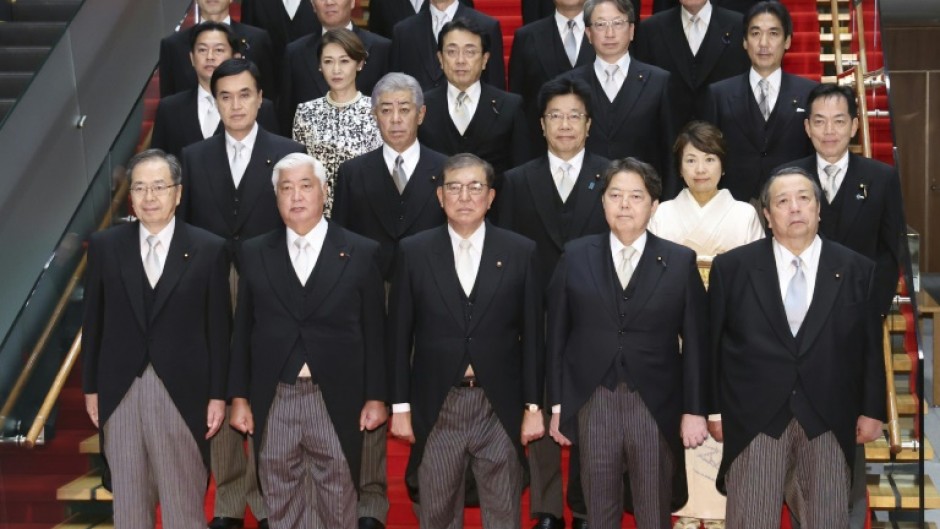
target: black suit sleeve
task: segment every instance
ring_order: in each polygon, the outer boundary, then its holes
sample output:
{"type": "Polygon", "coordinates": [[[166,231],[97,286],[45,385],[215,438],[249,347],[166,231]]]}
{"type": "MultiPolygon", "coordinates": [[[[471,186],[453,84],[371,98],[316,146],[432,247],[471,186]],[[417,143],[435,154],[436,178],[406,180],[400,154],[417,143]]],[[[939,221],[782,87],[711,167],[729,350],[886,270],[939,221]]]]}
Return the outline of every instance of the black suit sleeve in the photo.
{"type": "MultiPolygon", "coordinates": [[[[248,398],[251,378],[251,335],[254,324],[253,294],[247,280],[245,272],[239,277],[234,326],[232,337],[227,393],[228,398],[248,398]]],[[[239,261],[244,262],[243,258],[239,261]]]]}
{"type": "Polygon", "coordinates": [[[883,208],[879,230],[876,263],[876,275],[875,298],[878,309],[881,314],[887,314],[897,290],[897,285],[901,268],[902,251],[904,242],[905,224],[900,186],[896,170],[892,169],[885,174],[888,178],[885,191],[887,195],[883,203],[883,208]]]}
{"type": "Polygon", "coordinates": [[[209,377],[209,396],[213,399],[227,399],[227,394],[226,390],[229,373],[229,364],[231,336],[231,296],[229,282],[230,265],[226,248],[224,241],[220,241],[214,249],[215,253],[211,266],[209,278],[206,321],[209,326],[206,330],[207,336],[210,370],[209,377]]]}
{"type": "Polygon", "coordinates": [[[83,363],[82,375],[83,379],[83,391],[87,394],[98,394],[98,360],[103,319],[103,280],[101,270],[101,261],[100,240],[94,235],[89,241],[87,261],[87,269],[85,277],[83,315],[82,338],[81,342],[83,363]]]}
{"type": "Polygon", "coordinates": [[[253,32],[246,55],[258,66],[261,76],[261,84],[263,95],[273,101],[277,96],[277,60],[273,49],[273,45],[267,31],[258,28],[258,32],[253,32]]]}
{"type": "Polygon", "coordinates": [[[352,170],[347,160],[339,166],[334,182],[333,192],[334,193],[330,219],[343,227],[347,227],[349,220],[350,198],[351,192],[349,182],[350,178],[349,174],[352,170]]]}
{"type": "Polygon", "coordinates": [[[164,102],[161,100],[158,104],[154,119],[151,140],[151,148],[155,148],[168,151],[168,140],[169,132],[167,123],[169,119],[166,115],[164,102]]]}
{"type": "Polygon", "coordinates": [[[392,382],[391,403],[409,403],[411,399],[410,382],[413,344],[414,316],[414,302],[410,275],[407,262],[408,258],[407,244],[403,244],[400,248],[396,258],[395,271],[395,278],[391,285],[388,309],[387,342],[393,373],[391,377],[392,382]]]}
{"type": "MultiPolygon", "coordinates": [[[[517,30],[514,35],[509,62],[509,91],[522,95],[524,95],[525,85],[525,61],[523,56],[524,52],[529,46],[526,36],[527,33],[517,30]]],[[[523,9],[525,9],[525,2],[523,2],[523,9]]]]}
{"type": "Polygon", "coordinates": [[[544,345],[544,314],[542,300],[542,289],[537,274],[535,243],[530,242],[529,247],[525,281],[524,325],[523,348],[523,398],[525,403],[541,403],[544,392],[545,360],[544,345]]]}
{"type": "Polygon", "coordinates": [[[264,98],[257,117],[257,121],[260,127],[269,132],[275,134],[282,135],[282,131],[280,128],[277,118],[275,107],[271,100],[264,98]]]}
{"type": "Polygon", "coordinates": [[[720,377],[721,371],[721,341],[726,314],[725,289],[721,271],[722,258],[718,257],[713,261],[709,275],[708,299],[710,336],[709,341],[709,375],[710,383],[707,413],[714,414],[721,413],[720,377]]]}
{"type": "Polygon", "coordinates": [[[663,184],[663,194],[660,201],[674,198],[682,188],[672,154],[672,149],[678,130],[678,125],[672,109],[673,91],[671,87],[670,74],[667,73],[664,82],[663,94],[661,100],[659,117],[661,137],[661,158],[658,162],[663,172],[661,176],[663,184]]]}
{"type": "Polygon", "coordinates": [[[868,323],[865,327],[870,334],[866,343],[867,347],[864,353],[864,373],[862,391],[864,391],[861,414],[867,417],[887,421],[886,398],[886,383],[885,362],[883,350],[883,329],[882,320],[875,304],[874,295],[876,291],[875,286],[876,276],[874,266],[870,272],[869,289],[870,299],[866,307],[869,319],[868,323]]]}
{"type": "Polygon", "coordinates": [[[512,136],[512,167],[519,167],[533,158],[528,128],[525,117],[524,107],[524,103],[520,98],[519,105],[515,108],[514,113],[512,136]]]}
{"type": "Polygon", "coordinates": [[[368,259],[368,268],[365,278],[360,287],[361,291],[361,320],[365,357],[365,399],[388,402],[387,361],[384,335],[385,313],[385,293],[383,279],[377,262],[378,244],[369,240],[370,248],[364,257],[368,259]]]}
{"type": "Polygon", "coordinates": [[[161,39],[159,57],[159,86],[160,97],[162,98],[175,93],[175,80],[173,75],[172,60],[172,50],[168,38],[161,39]]]}
{"type": "Polygon", "coordinates": [[[185,147],[180,156],[180,163],[182,168],[181,175],[182,192],[180,202],[177,208],[176,215],[177,219],[183,222],[188,222],[191,214],[191,199],[192,191],[190,183],[190,173],[192,172],[195,158],[190,147],[185,147]]]}
{"type": "Polygon", "coordinates": [[[708,302],[694,254],[693,253],[684,265],[687,269],[687,283],[685,291],[686,295],[682,327],[682,345],[684,413],[705,416],[708,409],[709,355],[708,324],[708,302]]]}
{"type": "Polygon", "coordinates": [[[567,337],[569,329],[569,319],[567,297],[567,255],[563,253],[556,267],[547,290],[547,342],[546,346],[548,358],[547,363],[547,393],[549,405],[559,405],[562,401],[562,362],[563,354],[567,344],[567,337]]]}
{"type": "Polygon", "coordinates": [[[492,27],[490,33],[490,55],[486,66],[485,77],[488,83],[502,90],[506,90],[505,69],[502,34],[498,20],[492,27]]]}
{"type": "Polygon", "coordinates": [[[514,198],[516,193],[515,188],[515,177],[511,178],[507,174],[503,179],[500,189],[496,196],[496,211],[497,225],[514,232],[514,198]]]}

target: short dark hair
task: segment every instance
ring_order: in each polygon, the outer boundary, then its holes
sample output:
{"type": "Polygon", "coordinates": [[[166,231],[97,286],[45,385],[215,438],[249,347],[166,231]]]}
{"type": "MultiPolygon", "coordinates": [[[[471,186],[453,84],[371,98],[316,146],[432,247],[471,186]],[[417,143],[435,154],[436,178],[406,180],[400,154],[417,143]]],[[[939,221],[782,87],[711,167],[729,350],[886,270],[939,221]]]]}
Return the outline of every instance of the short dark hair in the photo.
{"type": "Polygon", "coordinates": [[[367,59],[368,53],[362,41],[354,32],[345,28],[329,29],[323,34],[317,47],[317,55],[318,59],[322,59],[323,49],[329,44],[335,44],[341,47],[351,59],[357,62],[362,62],[367,59]]]}
{"type": "Polygon", "coordinates": [[[630,0],[587,0],[583,8],[583,19],[586,27],[590,27],[592,22],[591,18],[594,9],[599,5],[603,3],[612,3],[619,11],[625,15],[630,23],[635,23],[636,19],[636,15],[633,4],[630,0]]]}
{"type": "Polygon", "coordinates": [[[573,95],[580,99],[585,108],[585,112],[588,118],[592,116],[591,107],[591,89],[583,80],[563,76],[544,83],[539,91],[537,100],[540,115],[544,115],[550,102],[553,98],[568,95],[573,95]]]}
{"type": "Polygon", "coordinates": [[[769,14],[775,16],[780,22],[783,27],[785,38],[792,36],[793,28],[792,19],[790,14],[786,7],[780,2],[775,0],[765,0],[755,4],[748,10],[744,20],[744,34],[746,39],[753,19],[763,14],[769,14]]]}
{"type": "Polygon", "coordinates": [[[459,153],[447,158],[444,163],[442,169],[442,176],[440,180],[439,186],[444,186],[447,173],[455,170],[474,167],[478,167],[483,169],[487,186],[493,188],[495,181],[495,171],[490,163],[476,155],[471,153],[459,153]]]}
{"type": "Polygon", "coordinates": [[[133,172],[136,168],[140,164],[152,161],[162,161],[167,164],[171,175],[171,180],[174,185],[179,185],[181,182],[181,165],[178,159],[173,155],[167,153],[160,149],[152,148],[136,154],[127,161],[126,168],[126,177],[129,184],[132,183],[132,178],[133,172]]]}
{"type": "Polygon", "coordinates": [[[858,118],[858,106],[855,93],[849,86],[842,86],[832,83],[824,83],[818,85],[811,90],[807,97],[806,106],[806,119],[809,120],[812,112],[812,106],[815,100],[831,97],[842,97],[847,103],[849,116],[853,118],[858,118]]]}
{"type": "Polygon", "coordinates": [[[194,52],[198,37],[203,33],[209,31],[217,31],[225,34],[227,42],[232,50],[233,56],[243,52],[240,40],[228,24],[211,21],[204,21],[192,27],[189,41],[190,47],[190,51],[194,52]]]}
{"type": "Polygon", "coordinates": [[[213,72],[210,83],[210,89],[214,98],[218,94],[216,89],[218,80],[225,77],[238,75],[246,71],[250,73],[254,80],[256,90],[261,90],[261,77],[258,67],[251,61],[244,58],[234,58],[222,62],[213,72]]]}
{"type": "Polygon", "coordinates": [[[491,47],[490,36],[477,24],[465,17],[458,17],[445,24],[441,29],[438,35],[438,51],[443,53],[444,41],[447,34],[453,31],[460,30],[466,31],[475,34],[481,38],[482,53],[488,53],[491,47]]]}
{"type": "Polygon", "coordinates": [[[780,177],[796,175],[806,178],[812,185],[816,201],[821,204],[823,197],[822,190],[818,183],[809,172],[800,167],[792,166],[779,168],[773,171],[763,186],[760,195],[760,200],[761,208],[769,211],[770,197],[770,188],[774,181],[780,177]]]}
{"type": "MultiPolygon", "coordinates": [[[[691,145],[703,153],[717,155],[723,166],[726,154],[726,145],[721,130],[709,122],[701,121],[692,121],[687,123],[677,136],[673,149],[674,158],[676,167],[680,169],[685,147],[691,145]]],[[[681,168],[679,174],[681,175],[681,168]]]]}
{"type": "Polygon", "coordinates": [[[629,157],[621,159],[616,159],[610,162],[604,174],[602,193],[606,191],[612,180],[617,174],[626,172],[638,174],[642,179],[647,192],[650,194],[652,200],[656,201],[660,199],[662,194],[662,181],[653,166],[634,157],[629,157]]]}

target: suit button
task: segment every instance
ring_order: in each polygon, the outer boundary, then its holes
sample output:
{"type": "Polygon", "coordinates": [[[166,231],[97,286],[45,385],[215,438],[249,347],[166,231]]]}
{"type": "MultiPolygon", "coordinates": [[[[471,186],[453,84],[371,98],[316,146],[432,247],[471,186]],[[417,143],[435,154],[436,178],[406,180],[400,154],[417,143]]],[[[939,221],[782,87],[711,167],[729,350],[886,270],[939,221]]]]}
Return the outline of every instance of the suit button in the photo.
{"type": "Polygon", "coordinates": [[[472,342],[472,338],[470,337],[466,337],[465,342],[468,344],[472,342]]]}
{"type": "Polygon", "coordinates": [[[239,198],[237,197],[234,198],[234,203],[237,204],[239,203],[239,198]]]}
{"type": "Polygon", "coordinates": [[[796,395],[797,391],[794,389],[793,391],[792,389],[791,395],[796,395]]]}
{"type": "Polygon", "coordinates": [[[623,300],[625,301],[629,300],[629,296],[625,296],[627,295],[623,296],[623,300]]]}
{"type": "Polygon", "coordinates": [[[398,219],[399,221],[403,221],[404,219],[404,215],[400,215],[398,219]]]}
{"type": "Polygon", "coordinates": [[[238,240],[240,239],[240,235],[239,234],[235,234],[233,237],[234,240],[238,240]]]}
{"type": "Polygon", "coordinates": [[[761,157],[765,157],[767,156],[767,152],[765,151],[766,152],[761,152],[760,155],[761,157]]]}
{"type": "Polygon", "coordinates": [[[625,313],[620,313],[619,316],[620,318],[624,318],[625,317],[625,313]]]}
{"type": "Polygon", "coordinates": [[[623,331],[622,329],[618,331],[618,335],[621,335],[621,337],[624,333],[624,329],[623,331]]]}
{"type": "Polygon", "coordinates": [[[232,212],[233,216],[237,216],[238,214],[238,209],[236,208],[234,208],[232,212]]]}

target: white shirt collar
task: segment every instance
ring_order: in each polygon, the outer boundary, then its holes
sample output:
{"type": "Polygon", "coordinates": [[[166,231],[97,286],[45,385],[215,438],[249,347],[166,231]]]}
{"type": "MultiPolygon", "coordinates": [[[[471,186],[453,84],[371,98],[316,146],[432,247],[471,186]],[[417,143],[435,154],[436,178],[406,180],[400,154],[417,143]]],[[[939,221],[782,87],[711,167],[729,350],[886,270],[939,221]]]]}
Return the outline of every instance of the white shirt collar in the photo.
{"type": "MultiPolygon", "coordinates": [[[[240,142],[247,148],[248,152],[252,150],[257,137],[259,127],[256,120],[251,130],[240,142]]],[[[233,149],[234,144],[238,141],[233,138],[226,129],[224,133],[227,149],[233,149]]]]}
{"type": "MultiPolygon", "coordinates": [[[[708,27],[713,10],[710,1],[706,1],[705,5],[701,9],[698,14],[699,19],[703,22],[706,28],[708,27]]],[[[680,11],[683,28],[688,32],[691,21],[692,14],[683,7],[680,7],[680,11]]]]}
{"type": "Polygon", "coordinates": [[[205,89],[197,83],[197,100],[201,105],[209,102],[205,99],[208,97],[212,102],[212,105],[215,106],[215,100],[211,93],[205,89]]]}
{"type": "Polygon", "coordinates": [[[162,246],[164,252],[168,251],[171,242],[175,231],[175,216],[170,219],[170,220],[166,226],[158,233],[152,234],[146,229],[143,223],[139,223],[139,238],[143,252],[146,253],[149,249],[149,245],[147,241],[148,236],[153,235],[157,236],[162,246]]]}
{"type": "MultiPolygon", "coordinates": [[[[812,302],[818,270],[822,243],[820,238],[817,234],[810,245],[799,256],[802,263],[803,272],[807,282],[807,304],[812,302]]],[[[774,238],[772,243],[778,280],[781,294],[781,299],[785,299],[788,288],[795,271],[792,261],[796,256],[774,238]]]]}
{"type": "Polygon", "coordinates": [[[618,73],[622,79],[626,77],[631,61],[630,53],[628,52],[615,63],[608,63],[598,56],[595,59],[594,65],[595,71],[599,79],[603,82],[606,76],[606,67],[613,64],[617,64],[620,68],[618,73]]]}
{"type": "Polygon", "coordinates": [[[455,0],[447,7],[442,11],[432,4],[429,3],[430,12],[432,16],[432,20],[436,20],[438,18],[442,15],[446,16],[448,21],[453,20],[454,17],[459,6],[459,2],[455,0]]]}
{"type": "MultiPolygon", "coordinates": [[[[841,169],[840,176],[844,176],[847,172],[849,161],[849,151],[847,150],[840,159],[833,164],[841,169]]],[[[831,164],[824,159],[817,153],[816,155],[818,172],[820,176],[825,176],[824,168],[831,164]]]]}
{"type": "MultiPolygon", "coordinates": [[[[634,268],[636,267],[642,254],[645,249],[645,245],[647,241],[647,231],[644,230],[637,239],[632,242],[629,246],[633,248],[635,252],[631,259],[631,263],[634,268]]],[[[613,232],[610,232],[609,238],[615,269],[620,263],[620,253],[622,249],[626,247],[616,236],[613,232]]]]}
{"type": "Polygon", "coordinates": [[[303,236],[297,233],[289,227],[286,228],[288,250],[293,260],[298,249],[293,243],[298,239],[302,237],[308,241],[313,249],[314,255],[318,255],[324,243],[328,228],[328,223],[322,215],[321,218],[310,232],[303,236]]]}
{"type": "MultiPolygon", "coordinates": [[[[480,100],[480,95],[482,91],[481,84],[479,80],[478,80],[465,90],[465,92],[470,99],[471,106],[475,107],[480,100]]],[[[453,108],[456,104],[457,97],[461,91],[448,81],[447,94],[450,108],[453,108]]]]}
{"type": "MultiPolygon", "coordinates": [[[[778,68],[768,76],[766,78],[770,86],[770,90],[773,95],[779,92],[782,79],[782,68],[778,68]]],[[[762,78],[752,67],[749,71],[749,80],[752,90],[755,94],[758,93],[758,83],[762,78]]]]}
{"type": "MultiPolygon", "coordinates": [[[[230,26],[232,22],[231,16],[229,15],[224,18],[224,19],[220,22],[230,26]]],[[[200,20],[196,23],[200,23],[206,21],[200,17],[200,20]]]]}
{"type": "MultiPolygon", "coordinates": [[[[569,18],[563,15],[556,10],[554,14],[555,23],[563,39],[566,34],[569,26],[567,26],[569,18]]],[[[581,12],[571,19],[575,21],[574,27],[576,38],[580,37],[578,33],[583,34],[584,29],[583,12],[581,12]]]]}
{"type": "MultiPolygon", "coordinates": [[[[345,29],[346,29],[350,31],[354,31],[354,27],[351,21],[350,22],[349,21],[345,27],[345,29]]],[[[328,30],[325,26],[324,28],[323,26],[321,35],[326,33],[328,30]]]]}
{"type": "Polygon", "coordinates": [[[400,154],[403,159],[403,169],[407,178],[410,180],[411,175],[415,169],[420,159],[420,143],[416,140],[409,147],[399,154],[387,144],[383,144],[382,151],[386,165],[389,169],[390,175],[394,169],[396,159],[400,154]]]}
{"type": "MultiPolygon", "coordinates": [[[[482,254],[483,245],[485,240],[486,223],[485,221],[466,239],[471,242],[473,249],[478,255],[482,254]]],[[[456,232],[448,222],[447,228],[451,241],[455,257],[456,257],[460,241],[464,239],[458,234],[456,232]]]]}
{"type": "Polygon", "coordinates": [[[576,178],[580,173],[586,150],[584,148],[569,160],[563,160],[548,150],[548,158],[551,171],[554,176],[555,173],[562,164],[567,163],[572,166],[571,172],[572,176],[576,178]]]}

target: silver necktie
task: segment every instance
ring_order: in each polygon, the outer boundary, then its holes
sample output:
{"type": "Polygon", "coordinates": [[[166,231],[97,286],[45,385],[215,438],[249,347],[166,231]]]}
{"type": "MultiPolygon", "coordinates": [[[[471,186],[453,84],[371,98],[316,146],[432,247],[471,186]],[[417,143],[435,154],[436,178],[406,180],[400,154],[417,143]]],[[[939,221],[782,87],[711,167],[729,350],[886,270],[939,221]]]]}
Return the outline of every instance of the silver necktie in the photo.
{"type": "Polygon", "coordinates": [[[305,238],[301,237],[293,241],[298,250],[294,262],[294,268],[300,282],[305,286],[312,270],[311,244],[305,238]]]}
{"type": "Polygon", "coordinates": [[[619,65],[608,65],[605,69],[606,77],[603,88],[609,100],[613,102],[617,95],[618,91],[618,87],[616,79],[617,72],[619,71],[619,65]]]}
{"type": "Polygon", "coordinates": [[[690,49],[693,55],[696,55],[702,43],[704,35],[704,31],[702,31],[702,20],[697,14],[691,17],[689,25],[688,38],[690,49]]]}
{"type": "Polygon", "coordinates": [[[459,281],[466,295],[469,296],[472,291],[474,285],[475,279],[471,254],[472,243],[466,239],[462,239],[459,243],[457,256],[456,269],[459,281]]]}
{"type": "Polygon", "coordinates": [[[236,141],[233,145],[233,154],[231,164],[231,168],[234,186],[237,188],[240,184],[247,166],[247,162],[245,152],[245,146],[241,141],[236,141]]]}
{"type": "Polygon", "coordinates": [[[793,258],[792,263],[796,269],[788,287],[784,301],[784,304],[791,333],[795,336],[798,332],[806,314],[807,310],[807,285],[806,278],[801,265],[801,260],[798,256],[793,258]]]}
{"type": "Polygon", "coordinates": [[[566,202],[570,194],[573,187],[573,179],[571,173],[572,167],[570,163],[564,163],[559,166],[560,175],[558,189],[562,202],[566,202]]]}
{"type": "Polygon", "coordinates": [[[403,193],[408,181],[403,168],[403,159],[401,155],[398,155],[395,161],[395,164],[393,172],[393,179],[399,193],[403,193]]]}
{"type": "Polygon", "coordinates": [[[207,102],[207,107],[205,115],[203,116],[202,131],[203,138],[206,139],[214,135],[219,123],[220,117],[216,108],[214,101],[211,96],[207,95],[205,98],[207,102]]]}
{"type": "Polygon", "coordinates": [[[834,199],[837,192],[836,183],[837,176],[841,170],[838,166],[831,164],[824,167],[824,171],[827,177],[826,182],[826,195],[827,201],[831,203],[834,199]]]}
{"type": "Polygon", "coordinates": [[[149,246],[148,251],[144,259],[144,269],[151,287],[155,287],[162,273],[162,266],[157,249],[161,246],[161,241],[156,235],[149,235],[146,240],[149,246]]]}
{"type": "Polygon", "coordinates": [[[629,283],[634,270],[631,260],[636,251],[632,246],[627,246],[620,250],[621,258],[617,271],[618,278],[623,289],[625,289],[629,283]]]}
{"type": "Polygon", "coordinates": [[[567,24],[567,28],[568,30],[564,42],[564,47],[570,63],[573,68],[576,65],[577,59],[577,43],[575,39],[574,30],[576,26],[576,21],[568,19],[567,24]]]}
{"type": "Polygon", "coordinates": [[[769,83],[766,79],[762,79],[758,82],[759,94],[759,98],[758,103],[759,109],[765,121],[768,121],[771,111],[769,97],[769,83]]]}
{"type": "Polygon", "coordinates": [[[454,113],[454,119],[455,125],[461,135],[464,134],[469,125],[470,119],[468,104],[469,100],[469,96],[464,92],[460,92],[457,97],[454,113]]]}

